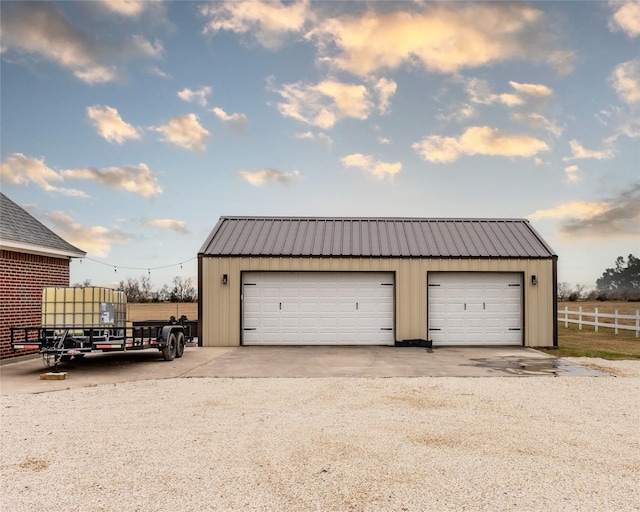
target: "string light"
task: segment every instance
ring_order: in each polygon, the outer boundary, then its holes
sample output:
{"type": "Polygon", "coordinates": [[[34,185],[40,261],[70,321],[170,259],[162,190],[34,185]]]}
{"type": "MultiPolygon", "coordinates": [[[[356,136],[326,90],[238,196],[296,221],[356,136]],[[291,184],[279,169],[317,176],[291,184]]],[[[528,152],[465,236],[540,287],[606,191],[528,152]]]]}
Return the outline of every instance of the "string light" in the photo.
{"type": "Polygon", "coordinates": [[[80,263],[82,264],[83,259],[89,260],[102,265],[113,267],[115,274],[118,268],[126,270],[146,270],[150,276],[151,270],[156,270],[168,268],[175,267],[179,266],[182,271],[183,267],[183,263],[187,263],[198,258],[194,257],[188,260],[172,264],[154,267],[139,267],[117,266],[110,263],[103,262],[89,257],[85,257],[80,259],[80,263]]]}

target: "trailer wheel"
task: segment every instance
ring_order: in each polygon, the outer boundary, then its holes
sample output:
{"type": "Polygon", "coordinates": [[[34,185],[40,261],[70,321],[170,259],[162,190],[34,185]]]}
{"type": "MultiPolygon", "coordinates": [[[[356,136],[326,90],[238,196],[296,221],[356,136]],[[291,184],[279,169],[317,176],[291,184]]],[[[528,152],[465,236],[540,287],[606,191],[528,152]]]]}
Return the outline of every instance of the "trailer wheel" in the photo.
{"type": "Polygon", "coordinates": [[[168,361],[172,361],[176,357],[177,347],[177,342],[176,338],[175,333],[171,332],[168,337],[167,342],[167,346],[161,349],[164,360],[168,361]]]}
{"type": "Polygon", "coordinates": [[[60,356],[60,361],[63,362],[70,362],[72,358],[72,356],[67,354],[60,356]]]}
{"type": "Polygon", "coordinates": [[[184,333],[178,331],[177,335],[176,354],[176,358],[179,358],[183,356],[185,347],[185,340],[184,333]]]}

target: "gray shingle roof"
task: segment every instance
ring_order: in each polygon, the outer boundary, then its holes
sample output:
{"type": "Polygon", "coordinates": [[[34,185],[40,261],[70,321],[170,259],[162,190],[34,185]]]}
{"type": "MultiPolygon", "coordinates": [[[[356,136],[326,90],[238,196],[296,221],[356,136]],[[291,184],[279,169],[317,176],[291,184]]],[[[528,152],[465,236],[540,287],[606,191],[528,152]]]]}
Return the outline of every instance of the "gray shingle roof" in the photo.
{"type": "Polygon", "coordinates": [[[440,219],[408,218],[301,218],[279,217],[221,217],[202,247],[198,254],[209,256],[300,256],[409,257],[548,258],[555,256],[553,251],[533,228],[526,219],[440,219]]]}
{"type": "Polygon", "coordinates": [[[57,253],[62,253],[68,256],[83,257],[86,253],[67,242],[41,223],[2,193],[0,193],[0,240],[3,245],[12,245],[11,242],[41,249],[45,252],[53,251],[57,253]]]}

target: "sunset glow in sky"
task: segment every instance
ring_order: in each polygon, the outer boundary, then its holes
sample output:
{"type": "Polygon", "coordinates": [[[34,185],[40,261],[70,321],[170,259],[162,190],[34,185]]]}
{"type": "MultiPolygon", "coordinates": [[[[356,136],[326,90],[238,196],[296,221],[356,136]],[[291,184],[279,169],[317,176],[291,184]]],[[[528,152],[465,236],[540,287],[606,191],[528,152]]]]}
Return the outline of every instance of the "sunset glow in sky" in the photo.
{"type": "Polygon", "coordinates": [[[221,215],[379,217],[528,218],[559,256],[559,280],[590,287],[617,256],[640,255],[640,1],[580,2],[307,2],[166,2],[123,0],[56,2],[1,1],[1,186],[4,193],[72,244],[87,252],[88,259],[72,261],[72,283],[90,279],[93,285],[110,286],[127,277],[149,276],[157,289],[177,276],[196,278],[196,253],[221,215]]]}

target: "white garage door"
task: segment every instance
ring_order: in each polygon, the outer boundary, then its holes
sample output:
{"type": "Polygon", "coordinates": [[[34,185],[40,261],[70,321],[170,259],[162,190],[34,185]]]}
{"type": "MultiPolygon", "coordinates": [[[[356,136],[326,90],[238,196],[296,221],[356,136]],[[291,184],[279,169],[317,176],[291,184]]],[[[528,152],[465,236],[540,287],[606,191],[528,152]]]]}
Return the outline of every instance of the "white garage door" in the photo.
{"type": "Polygon", "coordinates": [[[522,345],[523,336],[522,325],[522,274],[514,273],[457,272],[429,272],[428,277],[428,322],[429,336],[435,345],[522,345]]]}
{"type": "Polygon", "coordinates": [[[392,273],[367,272],[251,272],[243,274],[243,320],[242,333],[244,345],[394,345],[394,290],[392,273]]]}

